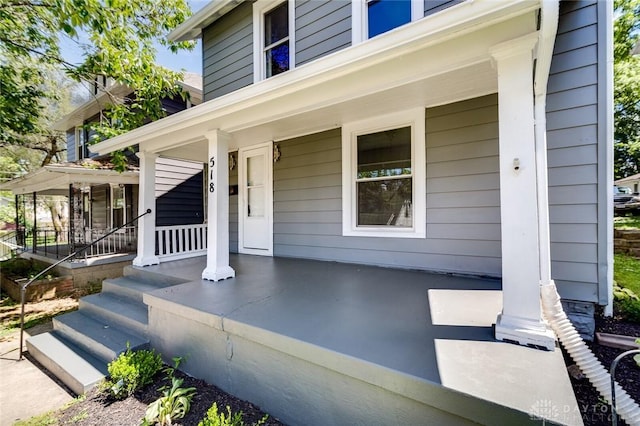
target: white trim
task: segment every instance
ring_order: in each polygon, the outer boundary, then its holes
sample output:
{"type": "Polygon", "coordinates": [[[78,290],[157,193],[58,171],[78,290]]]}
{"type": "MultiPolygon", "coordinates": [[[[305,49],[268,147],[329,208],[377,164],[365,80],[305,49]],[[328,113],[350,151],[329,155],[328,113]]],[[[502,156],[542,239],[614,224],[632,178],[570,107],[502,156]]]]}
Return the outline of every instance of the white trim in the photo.
{"type": "MultiPolygon", "coordinates": [[[[368,39],[368,33],[367,4],[368,0],[352,0],[352,45],[355,45],[368,39]]],[[[424,18],[424,0],[411,0],[411,22],[414,22],[420,19],[424,18]]]]}
{"type": "Polygon", "coordinates": [[[271,141],[238,149],[238,194],[238,252],[244,254],[248,254],[268,256],[273,256],[273,155],[273,142],[271,141]],[[245,163],[245,153],[259,148],[268,148],[269,152],[266,159],[265,178],[265,215],[267,222],[268,242],[268,246],[266,250],[246,248],[243,246],[244,236],[244,212],[246,202],[244,192],[244,187],[246,186],[245,163]]]}
{"type": "Polygon", "coordinates": [[[214,22],[222,16],[227,13],[244,0],[218,0],[212,1],[197,12],[188,19],[176,27],[168,36],[168,40],[174,42],[192,40],[197,38],[201,35],[202,29],[214,22]]]}
{"type": "MultiPolygon", "coordinates": [[[[140,127],[126,133],[90,146],[90,152],[105,154],[124,148],[136,143],[145,144],[148,150],[166,149],[166,141],[161,140],[167,133],[178,132],[197,126],[212,126],[213,121],[229,116],[250,123],[255,114],[255,107],[309,89],[325,82],[375,66],[385,61],[391,61],[398,57],[407,58],[412,53],[449,39],[485,29],[489,26],[536,10],[539,6],[537,1],[506,0],[499,2],[492,0],[463,1],[445,12],[430,15],[414,23],[403,26],[383,37],[377,37],[366,43],[344,49],[301,66],[289,73],[283,73],[281,78],[272,78],[245,87],[228,94],[140,127]],[[163,147],[156,147],[157,143],[163,143],[163,147]]],[[[318,92],[313,96],[306,97],[305,102],[311,106],[325,101],[323,92],[318,92]]],[[[203,139],[195,133],[192,140],[186,136],[172,146],[179,146],[203,139]]],[[[218,122],[213,124],[226,131],[232,131],[218,122]]]]}
{"type": "Polygon", "coordinates": [[[342,235],[347,236],[414,238],[426,238],[426,152],[425,117],[425,108],[418,108],[345,124],[342,130],[342,220],[343,226],[342,235]],[[355,175],[357,156],[357,135],[397,128],[411,126],[412,140],[412,192],[413,224],[412,228],[378,227],[357,226],[356,189],[355,175]]]}
{"type": "Polygon", "coordinates": [[[287,2],[288,12],[288,24],[289,64],[289,70],[295,69],[295,0],[258,0],[253,5],[253,63],[254,83],[267,79],[266,74],[266,67],[264,53],[265,48],[264,41],[264,15],[284,2],[287,2]]]}

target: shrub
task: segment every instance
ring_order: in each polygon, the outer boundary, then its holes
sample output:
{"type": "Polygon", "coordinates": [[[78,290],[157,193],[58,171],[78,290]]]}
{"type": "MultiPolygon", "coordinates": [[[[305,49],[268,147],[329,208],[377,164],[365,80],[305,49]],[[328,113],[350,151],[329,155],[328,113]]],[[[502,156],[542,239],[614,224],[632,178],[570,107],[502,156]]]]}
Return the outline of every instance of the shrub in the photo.
{"type": "MultiPolygon", "coordinates": [[[[244,426],[243,416],[243,412],[237,412],[232,414],[230,407],[226,405],[226,414],[218,411],[217,403],[214,402],[207,412],[206,417],[197,426],[244,426]]],[[[256,425],[257,426],[261,425],[265,423],[269,415],[265,415],[256,425]]]]}
{"type": "Polygon", "coordinates": [[[636,322],[640,322],[640,297],[630,290],[626,288],[620,287],[616,284],[614,284],[613,292],[614,296],[614,307],[616,314],[629,321],[636,322]]]}
{"type": "Polygon", "coordinates": [[[132,351],[128,347],[125,352],[121,354],[113,361],[108,365],[109,379],[103,384],[103,388],[114,397],[118,399],[122,399],[132,394],[137,390],[152,382],[153,377],[161,368],[163,364],[160,355],[152,350],[144,350],[132,351]]]}

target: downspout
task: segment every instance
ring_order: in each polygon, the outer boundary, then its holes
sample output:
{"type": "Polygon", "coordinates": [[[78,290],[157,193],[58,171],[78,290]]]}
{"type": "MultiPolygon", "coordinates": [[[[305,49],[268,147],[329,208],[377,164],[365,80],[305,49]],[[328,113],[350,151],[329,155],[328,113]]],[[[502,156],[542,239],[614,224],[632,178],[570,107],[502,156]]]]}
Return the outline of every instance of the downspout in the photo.
{"type": "MultiPolygon", "coordinates": [[[[537,166],[539,238],[541,299],[544,315],[558,337],[560,342],[600,394],[610,402],[612,399],[611,376],[587,346],[567,317],[562,307],[559,295],[551,275],[550,240],[548,198],[546,122],[546,106],[547,86],[559,16],[559,0],[544,0],[541,2],[539,35],[534,83],[535,144],[537,166]]],[[[615,382],[616,410],[628,424],[640,424],[640,406],[615,382]]]]}

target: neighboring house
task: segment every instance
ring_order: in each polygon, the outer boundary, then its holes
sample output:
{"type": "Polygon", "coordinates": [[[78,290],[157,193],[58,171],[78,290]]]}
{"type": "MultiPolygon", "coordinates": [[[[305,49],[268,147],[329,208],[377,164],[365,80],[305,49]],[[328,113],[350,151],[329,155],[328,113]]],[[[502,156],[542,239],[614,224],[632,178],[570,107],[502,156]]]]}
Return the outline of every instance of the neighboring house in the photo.
{"type": "MultiPolygon", "coordinates": [[[[129,97],[133,95],[130,88],[100,76],[96,79],[92,98],[56,122],[53,129],[66,132],[67,150],[67,162],[51,164],[24,176],[2,184],[2,188],[12,190],[14,194],[31,199],[40,196],[57,195],[66,196],[70,207],[68,225],[62,232],[58,230],[55,244],[51,244],[53,229],[39,220],[35,221],[33,230],[25,229],[26,218],[22,217],[18,228],[28,233],[34,232],[37,238],[28,240],[36,242],[29,248],[32,252],[60,258],[77,248],[97,239],[111,229],[120,227],[133,220],[138,214],[138,159],[132,152],[127,153],[128,165],[124,173],[114,170],[109,157],[89,153],[88,148],[93,132],[88,125],[101,119],[101,111],[116,97],[129,97]],[[42,241],[48,241],[48,245],[40,247],[42,241]]],[[[158,195],[159,225],[171,226],[203,220],[202,174],[202,164],[174,159],[166,159],[158,166],[156,191],[158,195]]],[[[88,250],[89,256],[97,256],[135,252],[137,233],[135,223],[118,232],[115,236],[88,250]]],[[[188,94],[186,101],[180,97],[162,100],[163,110],[170,115],[202,102],[201,75],[186,72],[184,81],[179,84],[188,94]]],[[[33,215],[25,211],[24,215],[33,215]]]]}
{"type": "MultiPolygon", "coordinates": [[[[301,424],[381,423],[442,424],[441,413],[461,416],[448,421],[514,424],[532,420],[534,382],[551,371],[545,363],[553,358],[558,373],[545,376],[543,406],[557,380],[568,382],[563,361],[552,353],[495,342],[501,340],[554,350],[556,340],[541,315],[540,290],[556,284],[566,307],[585,335],[592,334],[595,307],[611,312],[612,260],[612,4],[608,2],[478,0],[458,1],[245,1],[217,0],[207,5],[171,33],[172,40],[202,39],[205,103],[90,147],[101,156],[137,143],[140,157],[139,210],[156,205],[157,170],[165,157],[206,163],[206,266],[194,258],[184,262],[189,273],[182,285],[139,295],[149,307],[145,334],[166,358],[186,356],[180,367],[273,411],[287,422],[301,424]],[[485,307],[487,292],[465,298],[463,288],[419,287],[434,280],[433,275],[408,271],[438,271],[438,281],[491,277],[501,283],[500,308],[485,307]],[[464,337],[478,324],[466,318],[478,312],[495,323],[484,328],[489,337],[464,337]],[[496,413],[504,406],[515,407],[519,421],[496,413]],[[449,304],[436,310],[435,294],[450,294],[449,304]],[[493,402],[481,408],[455,392],[493,402]],[[443,322],[436,321],[463,308],[465,313],[443,322]],[[369,275],[372,287],[358,280],[369,275]],[[367,265],[387,267],[375,273],[367,265]],[[336,280],[334,270],[346,271],[336,280]]],[[[199,224],[186,225],[170,238],[158,230],[159,210],[140,220],[137,256],[129,277],[176,275],[179,265],[168,260],[202,254],[189,248],[199,224]]]]}
{"type": "Polygon", "coordinates": [[[616,180],[615,183],[616,185],[630,188],[634,194],[640,193],[640,174],[635,174],[627,177],[616,180]]]}

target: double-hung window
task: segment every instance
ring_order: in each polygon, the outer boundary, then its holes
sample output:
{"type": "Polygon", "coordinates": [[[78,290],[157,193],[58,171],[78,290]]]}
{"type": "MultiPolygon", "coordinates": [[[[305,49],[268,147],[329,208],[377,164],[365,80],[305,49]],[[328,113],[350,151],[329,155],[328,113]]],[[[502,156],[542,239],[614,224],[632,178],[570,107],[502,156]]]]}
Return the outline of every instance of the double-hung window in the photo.
{"type": "Polygon", "coordinates": [[[294,17],[293,0],[287,1],[258,1],[253,5],[254,37],[254,81],[262,80],[280,74],[294,67],[294,27],[293,23],[294,17]]]}
{"type": "Polygon", "coordinates": [[[421,238],[426,236],[426,231],[425,118],[424,109],[420,108],[344,125],[342,137],[343,179],[343,235],[421,238]]]}
{"type": "Polygon", "coordinates": [[[384,33],[400,26],[419,19],[424,16],[424,0],[352,0],[352,10],[353,22],[352,43],[356,44],[362,41],[384,33]]]}

